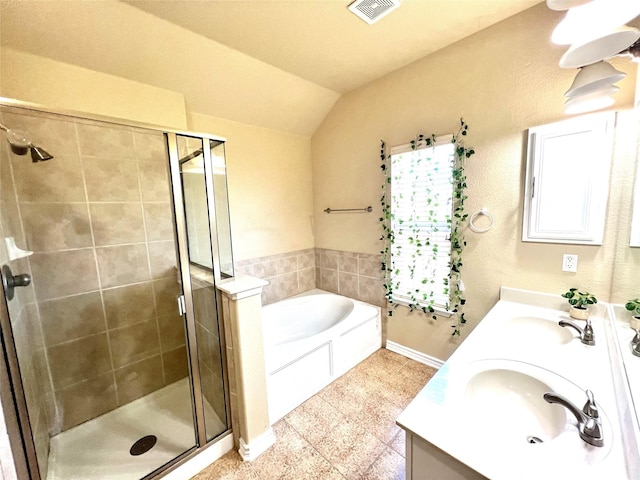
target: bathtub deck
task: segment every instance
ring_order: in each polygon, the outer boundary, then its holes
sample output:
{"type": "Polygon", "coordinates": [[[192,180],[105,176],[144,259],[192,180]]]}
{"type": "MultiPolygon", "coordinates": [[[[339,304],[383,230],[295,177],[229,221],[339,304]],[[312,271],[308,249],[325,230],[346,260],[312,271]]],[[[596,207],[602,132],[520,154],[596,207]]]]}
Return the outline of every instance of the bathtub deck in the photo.
{"type": "Polygon", "coordinates": [[[193,480],[211,480],[223,478],[227,480],[268,480],[280,478],[338,480],[351,479],[401,480],[405,478],[405,459],[404,432],[395,423],[395,419],[436,371],[432,368],[381,348],[372,355],[288,414],[274,425],[277,443],[253,462],[243,462],[236,452],[229,453],[196,476],[193,480]]]}

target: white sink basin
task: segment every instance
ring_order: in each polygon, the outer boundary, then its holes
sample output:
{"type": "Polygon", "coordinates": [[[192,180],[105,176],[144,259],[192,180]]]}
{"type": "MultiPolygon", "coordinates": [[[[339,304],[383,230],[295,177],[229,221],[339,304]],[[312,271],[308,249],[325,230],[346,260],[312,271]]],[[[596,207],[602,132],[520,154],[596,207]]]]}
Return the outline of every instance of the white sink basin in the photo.
{"type": "Polygon", "coordinates": [[[533,443],[534,437],[543,441],[551,440],[563,432],[568,421],[566,412],[546,402],[543,397],[544,393],[554,391],[550,385],[521,371],[506,369],[488,369],[477,373],[468,381],[464,394],[464,400],[469,406],[469,410],[479,413],[474,421],[479,423],[484,434],[500,437],[504,441],[533,443]]]}
{"type": "Polygon", "coordinates": [[[529,316],[522,316],[509,319],[505,323],[505,333],[511,338],[519,338],[518,344],[534,345],[543,349],[547,344],[562,345],[570,343],[578,334],[573,330],[559,325],[558,321],[541,317],[529,316]]]}

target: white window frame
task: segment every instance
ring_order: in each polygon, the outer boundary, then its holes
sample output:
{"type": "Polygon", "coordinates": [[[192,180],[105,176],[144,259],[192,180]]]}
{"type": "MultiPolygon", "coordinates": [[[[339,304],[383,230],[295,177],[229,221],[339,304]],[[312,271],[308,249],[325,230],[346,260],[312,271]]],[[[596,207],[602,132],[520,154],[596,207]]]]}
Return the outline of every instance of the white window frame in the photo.
{"type": "Polygon", "coordinates": [[[609,186],[609,179],[613,148],[613,135],[615,124],[615,112],[605,112],[570,119],[529,129],[522,240],[528,242],[561,243],[570,244],[601,245],[603,241],[609,186]]]}
{"type": "MultiPolygon", "coordinates": [[[[452,285],[448,284],[449,294],[444,294],[444,279],[450,282],[451,248],[451,222],[447,223],[442,211],[446,211],[446,215],[453,221],[453,170],[455,162],[455,150],[456,146],[453,142],[453,135],[438,136],[432,146],[426,146],[413,150],[411,144],[400,145],[390,148],[390,182],[389,187],[390,227],[394,233],[394,243],[390,246],[389,271],[389,277],[392,287],[392,302],[405,306],[413,303],[417,306],[431,308],[439,314],[449,316],[453,314],[449,310],[452,285]],[[437,276],[427,288],[422,286],[421,279],[429,275],[415,275],[412,283],[402,266],[411,261],[407,258],[412,252],[412,246],[405,239],[405,235],[399,235],[401,225],[399,218],[408,219],[408,212],[404,211],[398,212],[396,197],[397,191],[400,187],[403,194],[410,193],[411,187],[407,192],[406,177],[399,183],[397,166],[394,170],[395,157],[405,154],[425,154],[429,150],[434,157],[435,149],[445,146],[451,149],[446,154],[448,159],[443,161],[438,166],[447,165],[448,172],[440,175],[439,180],[446,180],[447,189],[440,203],[440,212],[439,217],[443,221],[438,223],[445,228],[441,233],[438,243],[439,260],[434,267],[437,276]],[[415,296],[420,298],[425,292],[428,296],[426,301],[413,302],[406,289],[420,289],[420,294],[415,296]],[[398,256],[397,247],[404,251],[403,255],[398,256]],[[402,270],[399,276],[395,273],[398,268],[402,270]],[[431,304],[428,298],[433,298],[435,303],[431,304]],[[401,289],[396,288],[400,281],[401,289]]],[[[429,252],[425,257],[431,258],[431,249],[426,246],[421,248],[429,252]]]]}

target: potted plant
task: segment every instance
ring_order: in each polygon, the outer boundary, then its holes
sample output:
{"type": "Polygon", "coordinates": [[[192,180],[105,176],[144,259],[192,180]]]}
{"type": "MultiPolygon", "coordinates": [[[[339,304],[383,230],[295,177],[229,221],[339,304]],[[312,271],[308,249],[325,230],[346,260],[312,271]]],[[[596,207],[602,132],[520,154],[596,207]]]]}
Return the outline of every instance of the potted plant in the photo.
{"type": "Polygon", "coordinates": [[[570,310],[569,313],[572,318],[582,320],[586,320],[589,315],[588,305],[592,305],[597,303],[597,298],[588,292],[582,292],[575,288],[570,288],[569,291],[561,295],[562,297],[566,298],[570,306],[570,310]]]}
{"type": "Polygon", "coordinates": [[[636,330],[640,330],[640,298],[635,298],[637,299],[628,300],[625,305],[626,310],[630,312],[632,316],[632,320],[630,322],[631,327],[636,330]]]}

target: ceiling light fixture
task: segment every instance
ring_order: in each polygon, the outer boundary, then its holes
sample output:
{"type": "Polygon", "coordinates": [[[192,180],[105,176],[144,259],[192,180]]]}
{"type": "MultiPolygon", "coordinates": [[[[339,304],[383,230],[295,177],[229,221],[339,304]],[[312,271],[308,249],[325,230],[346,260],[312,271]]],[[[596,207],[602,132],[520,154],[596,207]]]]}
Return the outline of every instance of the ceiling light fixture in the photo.
{"type": "MultiPolygon", "coordinates": [[[[632,0],[593,0],[588,3],[570,8],[565,17],[555,28],[551,38],[553,43],[560,45],[568,45],[576,43],[583,43],[590,39],[597,38],[610,32],[632,20],[640,14],[640,2],[632,0]]],[[[547,0],[547,5],[554,2],[551,0],[547,0]]]]}
{"type": "Polygon", "coordinates": [[[601,61],[596,63],[582,67],[576,76],[571,86],[564,95],[567,97],[574,97],[593,93],[608,87],[619,81],[625,77],[627,74],[616,69],[606,61],[601,61]]]}
{"type": "Polygon", "coordinates": [[[623,26],[617,28],[612,31],[595,38],[585,41],[573,44],[561,58],[559,64],[563,68],[577,68],[597,62],[603,59],[612,57],[623,51],[640,39],[640,29],[623,26]]]}
{"type": "Polygon", "coordinates": [[[593,93],[569,98],[565,103],[565,113],[569,115],[584,113],[601,109],[608,107],[614,104],[615,101],[611,95],[619,91],[619,87],[611,86],[607,88],[593,93]]]}

